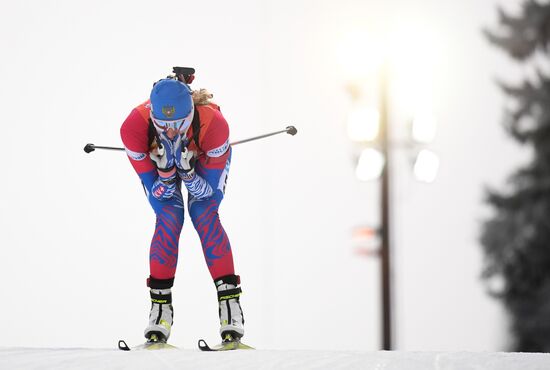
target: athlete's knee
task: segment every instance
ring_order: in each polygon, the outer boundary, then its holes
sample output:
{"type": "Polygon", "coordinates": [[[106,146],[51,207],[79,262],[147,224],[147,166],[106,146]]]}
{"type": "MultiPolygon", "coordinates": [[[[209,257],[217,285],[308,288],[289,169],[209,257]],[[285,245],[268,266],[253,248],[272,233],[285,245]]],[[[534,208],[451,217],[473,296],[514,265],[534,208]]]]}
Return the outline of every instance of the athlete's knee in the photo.
{"type": "Polygon", "coordinates": [[[184,209],[179,207],[169,206],[165,206],[156,212],[157,223],[161,222],[165,224],[168,224],[173,227],[181,229],[183,225],[184,221],[184,209]]]}
{"type": "Polygon", "coordinates": [[[181,196],[176,193],[173,198],[166,200],[159,200],[151,196],[149,198],[149,202],[155,213],[158,216],[163,213],[170,209],[170,213],[175,214],[181,215],[182,220],[183,219],[184,209],[183,200],[181,196]]]}
{"type": "Polygon", "coordinates": [[[189,213],[192,221],[196,228],[198,223],[202,223],[207,219],[211,219],[218,216],[218,211],[221,199],[217,197],[209,197],[211,198],[201,200],[195,199],[189,199],[189,213]]]}

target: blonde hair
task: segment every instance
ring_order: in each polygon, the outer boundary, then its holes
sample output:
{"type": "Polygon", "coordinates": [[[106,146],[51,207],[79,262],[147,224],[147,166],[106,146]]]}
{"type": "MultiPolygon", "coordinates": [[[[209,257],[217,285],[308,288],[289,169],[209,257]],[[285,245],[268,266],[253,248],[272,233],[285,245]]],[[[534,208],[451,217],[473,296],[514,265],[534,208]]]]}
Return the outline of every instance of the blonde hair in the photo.
{"type": "Polygon", "coordinates": [[[205,89],[200,88],[202,89],[192,91],[192,95],[193,103],[196,105],[207,105],[211,103],[211,99],[213,98],[213,94],[212,94],[205,89]]]}

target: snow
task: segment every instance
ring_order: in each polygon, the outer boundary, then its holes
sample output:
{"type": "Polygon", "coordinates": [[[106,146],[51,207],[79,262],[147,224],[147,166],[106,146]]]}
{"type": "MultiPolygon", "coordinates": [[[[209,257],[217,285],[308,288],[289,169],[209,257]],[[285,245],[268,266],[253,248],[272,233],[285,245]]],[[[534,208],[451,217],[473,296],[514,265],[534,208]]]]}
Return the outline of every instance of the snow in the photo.
{"type": "Polygon", "coordinates": [[[126,352],[114,349],[58,348],[0,348],[0,369],[54,369],[58,370],[69,369],[197,369],[337,369],[406,370],[528,370],[550,370],[550,354],[489,352],[485,353],[465,352],[448,352],[346,351],[262,350],[245,351],[245,350],[220,353],[204,352],[192,349],[149,351],[136,351],[126,352]]]}

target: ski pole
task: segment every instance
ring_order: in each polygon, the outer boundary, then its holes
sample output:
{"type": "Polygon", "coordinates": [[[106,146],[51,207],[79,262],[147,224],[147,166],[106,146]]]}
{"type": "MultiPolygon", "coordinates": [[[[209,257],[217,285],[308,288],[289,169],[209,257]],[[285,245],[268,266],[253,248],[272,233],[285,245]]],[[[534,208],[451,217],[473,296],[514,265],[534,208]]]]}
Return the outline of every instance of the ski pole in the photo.
{"type": "Polygon", "coordinates": [[[111,150],[124,151],[125,149],[120,147],[116,147],[98,146],[94,145],[94,144],[89,143],[85,145],[84,150],[87,154],[88,153],[95,151],[97,149],[111,150]]]}
{"type": "Polygon", "coordinates": [[[278,131],[258,136],[245,139],[231,143],[229,144],[232,145],[232,146],[252,141],[264,138],[282,133],[287,133],[293,136],[297,133],[297,129],[293,126],[289,126],[284,130],[278,131]]]}
{"type": "MultiPolygon", "coordinates": [[[[252,141],[283,133],[287,133],[293,136],[297,133],[297,129],[293,126],[289,126],[284,130],[282,130],[253,137],[246,139],[241,140],[230,143],[231,147],[232,146],[252,141]]],[[[89,143],[85,145],[84,150],[86,153],[90,153],[96,150],[96,149],[111,150],[124,151],[125,149],[121,147],[98,146],[94,144],[89,143]]]]}

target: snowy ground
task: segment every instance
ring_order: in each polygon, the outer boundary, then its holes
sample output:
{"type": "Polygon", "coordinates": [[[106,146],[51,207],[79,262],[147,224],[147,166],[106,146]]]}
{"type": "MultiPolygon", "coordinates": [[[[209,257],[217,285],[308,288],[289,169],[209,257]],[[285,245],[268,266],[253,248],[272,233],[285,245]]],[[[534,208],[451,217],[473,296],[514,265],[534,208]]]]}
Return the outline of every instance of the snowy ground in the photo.
{"type": "Polygon", "coordinates": [[[70,369],[214,369],[359,369],[386,370],[521,370],[550,370],[550,354],[502,353],[436,352],[373,352],[351,351],[278,351],[270,350],[238,351],[222,353],[210,353],[190,350],[135,351],[125,352],[114,349],[89,349],[75,348],[71,349],[7,348],[0,348],[0,369],[55,369],[59,370],[70,369]]]}

